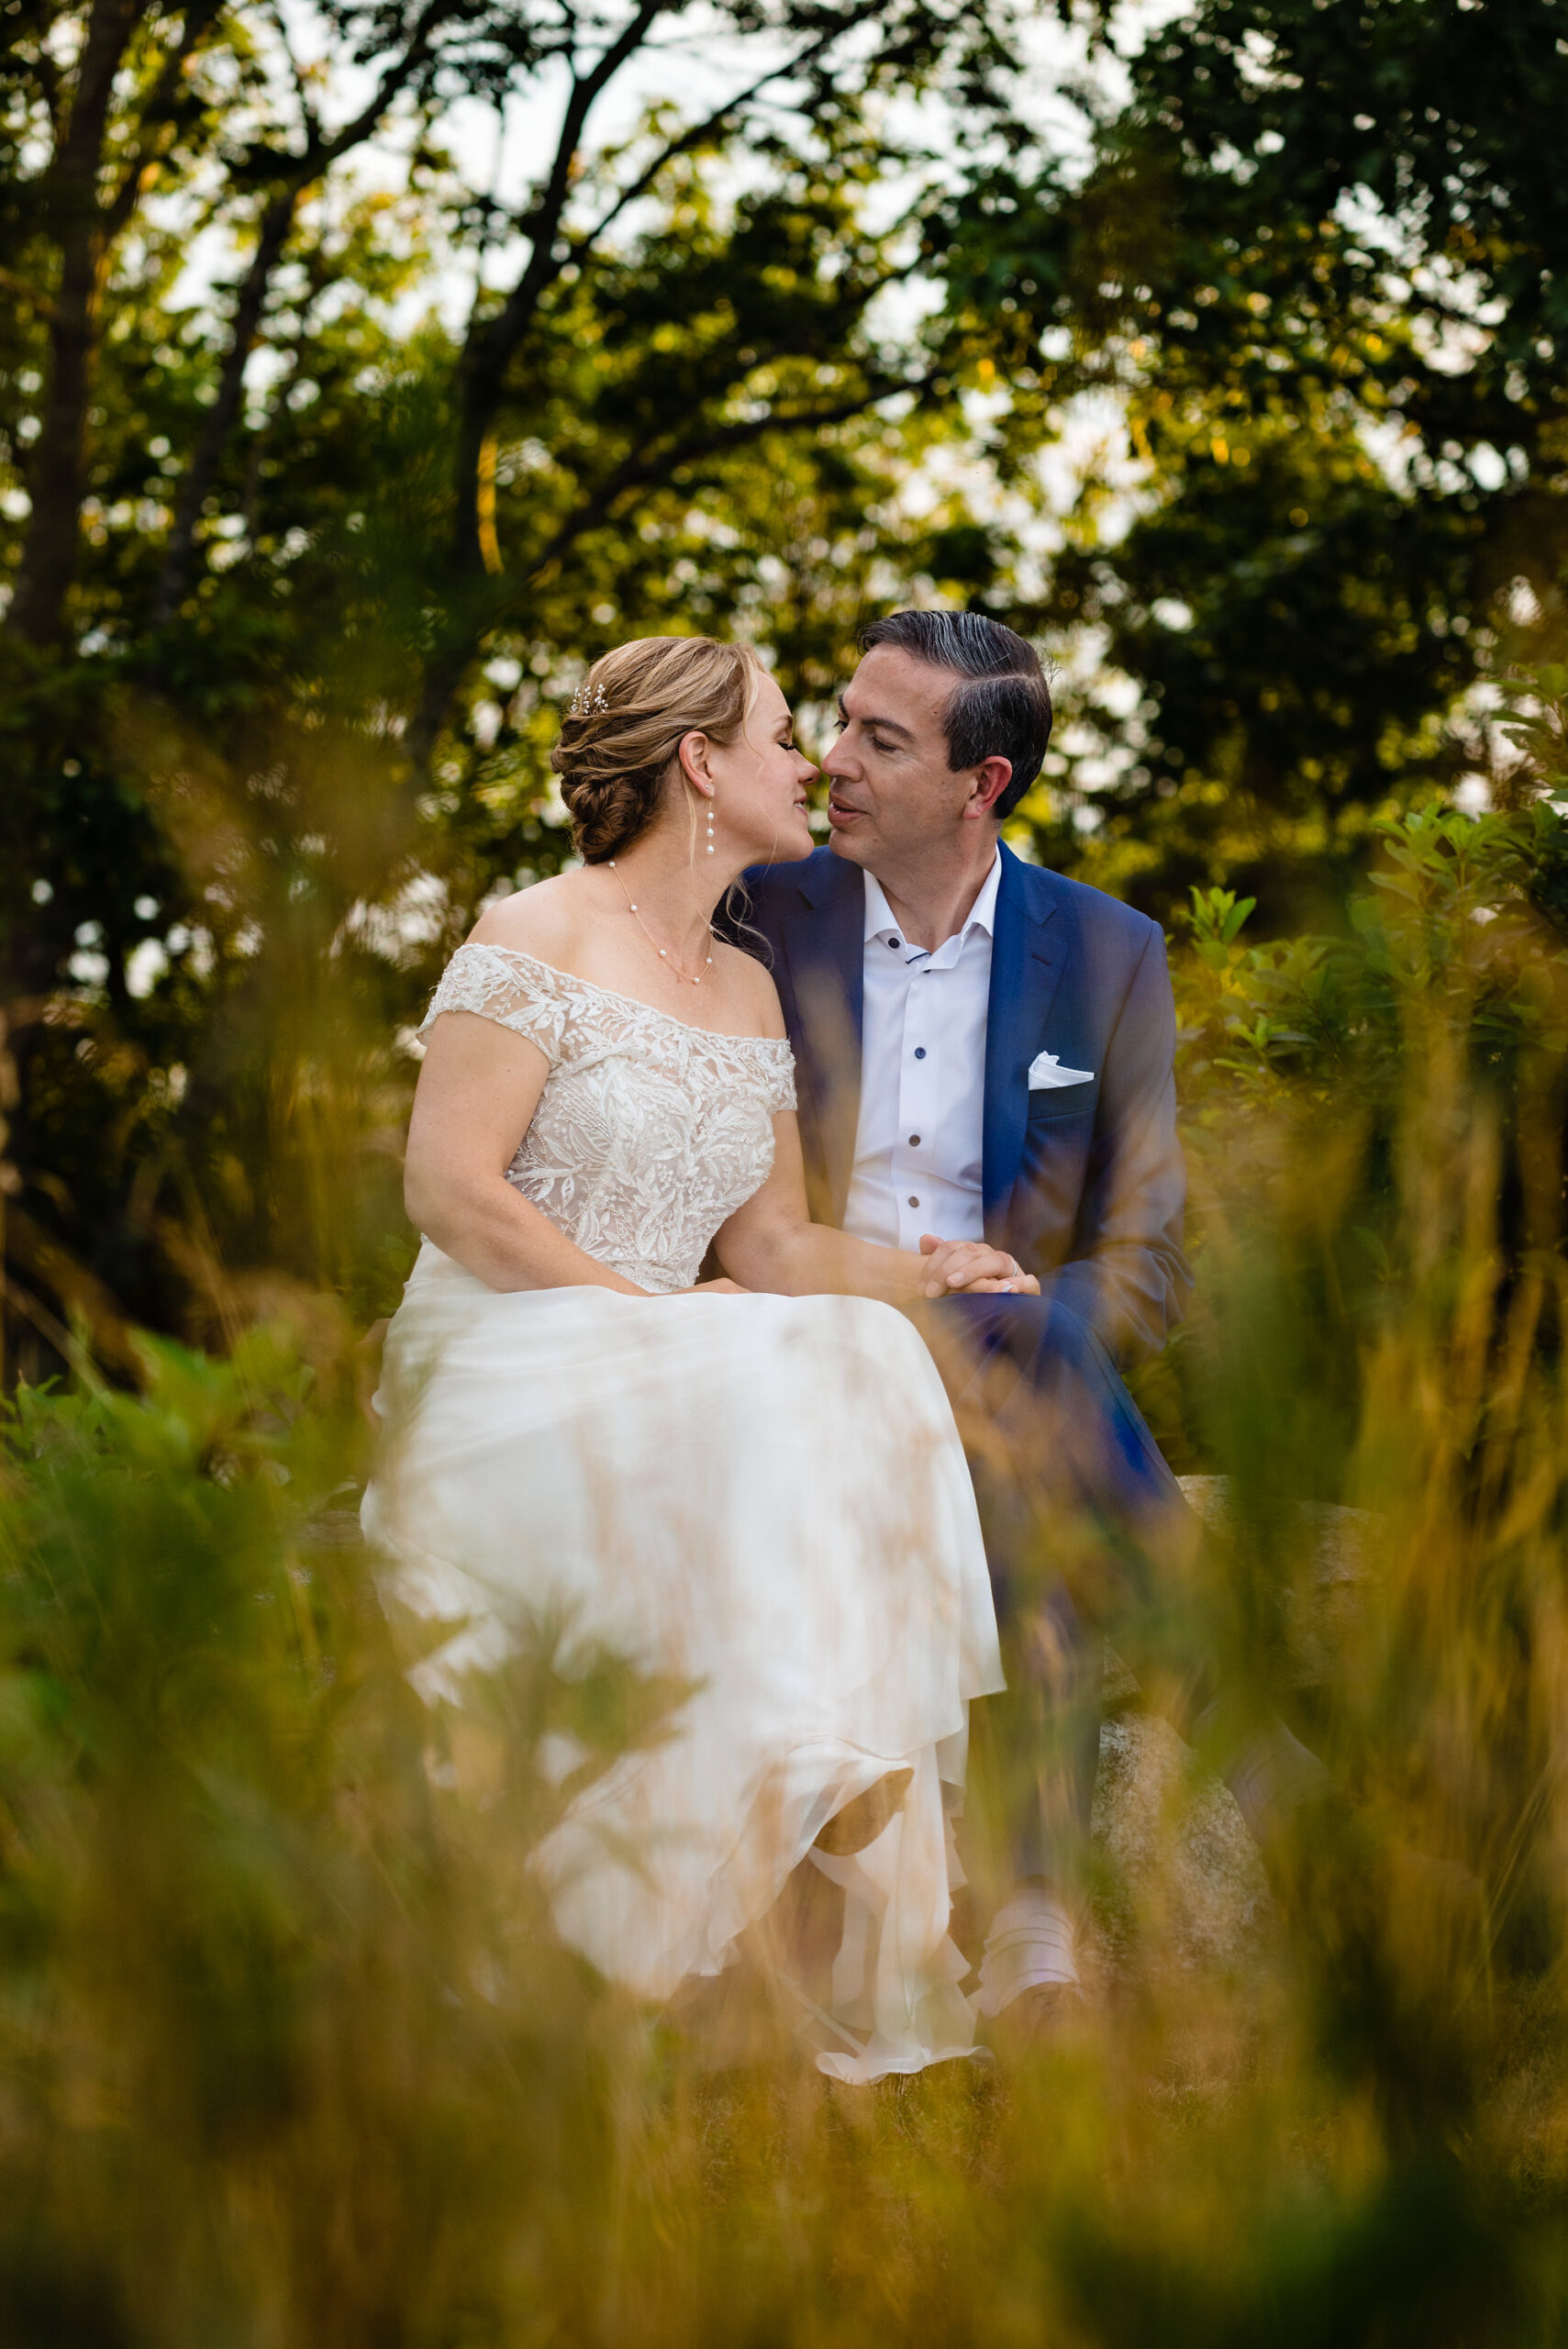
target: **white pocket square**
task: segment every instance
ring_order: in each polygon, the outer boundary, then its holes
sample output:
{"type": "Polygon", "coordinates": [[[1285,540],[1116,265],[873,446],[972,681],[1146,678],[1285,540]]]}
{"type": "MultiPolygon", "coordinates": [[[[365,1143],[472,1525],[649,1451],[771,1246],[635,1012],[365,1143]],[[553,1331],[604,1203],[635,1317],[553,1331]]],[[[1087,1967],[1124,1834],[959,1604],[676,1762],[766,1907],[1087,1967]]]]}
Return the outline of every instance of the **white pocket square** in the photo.
{"type": "Polygon", "coordinates": [[[1030,1063],[1028,1074],[1029,1090],[1063,1087],[1093,1082],[1095,1072],[1062,1066],[1054,1053],[1042,1051],[1030,1063]]]}

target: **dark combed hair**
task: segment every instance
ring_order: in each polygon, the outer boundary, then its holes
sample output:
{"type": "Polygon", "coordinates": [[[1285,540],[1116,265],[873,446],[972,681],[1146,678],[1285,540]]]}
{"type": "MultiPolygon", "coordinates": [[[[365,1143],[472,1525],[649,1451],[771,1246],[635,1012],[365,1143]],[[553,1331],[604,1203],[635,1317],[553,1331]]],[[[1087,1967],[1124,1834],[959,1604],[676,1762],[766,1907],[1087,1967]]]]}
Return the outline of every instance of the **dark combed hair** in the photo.
{"type": "Polygon", "coordinates": [[[955,772],[979,765],[991,756],[1009,759],[1013,774],[993,809],[999,821],[1009,816],[1038,776],[1050,740],[1053,715],[1049,687],[1039,658],[1027,640],[1001,623],[971,610],[910,610],[895,613],[864,628],[859,640],[862,654],[881,645],[897,646],[928,665],[957,673],[961,680],[949,696],[942,713],[950,768],[955,772]]]}

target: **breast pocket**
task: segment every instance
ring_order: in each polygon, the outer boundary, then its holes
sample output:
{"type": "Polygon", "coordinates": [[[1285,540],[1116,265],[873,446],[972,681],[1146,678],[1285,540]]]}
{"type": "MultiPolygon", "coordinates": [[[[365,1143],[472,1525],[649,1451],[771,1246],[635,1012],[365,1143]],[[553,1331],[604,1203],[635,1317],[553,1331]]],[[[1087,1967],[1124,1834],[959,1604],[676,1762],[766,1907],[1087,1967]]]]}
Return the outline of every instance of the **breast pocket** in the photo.
{"type": "Polygon", "coordinates": [[[1031,1133],[1047,1127],[1077,1119],[1092,1126],[1097,1105],[1099,1090],[1098,1082],[1095,1078],[1074,1085],[1036,1089],[1029,1093],[1026,1129],[1031,1133]]]}

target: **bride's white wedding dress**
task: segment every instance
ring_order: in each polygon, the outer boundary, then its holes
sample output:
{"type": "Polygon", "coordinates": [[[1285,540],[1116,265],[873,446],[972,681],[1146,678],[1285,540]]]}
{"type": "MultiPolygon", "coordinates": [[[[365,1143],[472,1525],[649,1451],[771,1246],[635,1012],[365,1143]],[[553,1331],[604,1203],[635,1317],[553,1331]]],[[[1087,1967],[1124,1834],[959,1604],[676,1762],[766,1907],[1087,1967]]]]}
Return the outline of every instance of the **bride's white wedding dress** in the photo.
{"type": "Polygon", "coordinates": [[[495,1663],[536,1625],[557,1624],[692,1687],[661,1742],[624,1755],[585,1790],[539,1854],[560,1932],[606,1975],[661,2002],[690,1974],[717,1974],[839,1809],[896,1768],[914,1772],[903,1807],[874,1842],[851,1859],[812,1855],[846,1894],[830,2004],[842,2048],[817,2057],[825,2071],[862,2082],[967,2051],[973,2025],[947,1921],[957,1872],[942,1788],[962,1784],[968,1699],[1003,1686],[988,1580],[966,1463],[940,1377],[915,1329],[892,1307],[858,1297],[689,1293],[712,1235],[771,1170],[773,1114],[795,1099],[789,1046],[708,1032],[506,949],[468,944],[450,963],[427,1015],[469,1011],[528,1036],[548,1055],[549,1079],[507,1178],[586,1252],[653,1294],[635,1298],[593,1286],[497,1293],[425,1242],[388,1336],[381,1397],[389,1442],[363,1515],[400,1601],[454,1627],[417,1674],[428,1695],[458,1698],[464,1672],[495,1663]]]}

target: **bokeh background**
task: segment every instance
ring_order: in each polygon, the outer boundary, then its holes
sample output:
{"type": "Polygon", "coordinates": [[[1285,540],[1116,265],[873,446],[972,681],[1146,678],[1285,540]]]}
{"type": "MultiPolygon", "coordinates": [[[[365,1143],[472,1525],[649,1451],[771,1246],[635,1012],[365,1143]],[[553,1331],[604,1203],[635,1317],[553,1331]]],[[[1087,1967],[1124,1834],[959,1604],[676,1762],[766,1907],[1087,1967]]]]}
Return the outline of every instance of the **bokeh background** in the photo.
{"type": "Polygon", "coordinates": [[[11,1],[0,17],[0,1200],[6,1440],[0,1486],[0,2261],[13,2337],[29,2344],[676,2343],[1543,2343],[1568,2339],[1563,1152],[1567,1041],[1568,8],[1557,0],[1211,0],[1154,7],[439,0],[364,8],[11,1]],[[1102,1998],[1085,2032],[1006,2081],[959,2067],[870,2097],[836,2092],[774,2045],[721,2071],[553,1950],[525,1865],[554,1801],[535,1751],[561,1725],[603,1753],[657,1731],[657,1694],[531,1654],[453,1719],[422,1711],[354,1536],[374,1342],[413,1252],[398,1195],[413,1029],[438,969],[488,896],[559,869],[571,845],[545,762],[562,702],[596,653],[632,634],[702,629],[759,644],[820,750],[863,621],[906,601],[971,602],[1029,633],[1055,664],[1058,731],[1013,845],[1140,905],[1171,932],[1199,1303],[1140,1395],[1177,1467],[1226,1481],[1218,1532],[1181,1606],[1260,1708],[1277,1703],[1329,1759],[1354,1808],[1274,1850],[1249,1937],[1195,1953],[1162,1864],[1219,1798],[1197,1754],[1170,1773],[1141,1873],[1102,1852],[1102,1998]],[[1324,1610],[1320,1530],[1325,1507],[1357,1510],[1356,1568],[1324,1610]]]}

